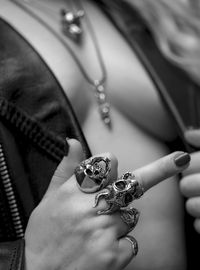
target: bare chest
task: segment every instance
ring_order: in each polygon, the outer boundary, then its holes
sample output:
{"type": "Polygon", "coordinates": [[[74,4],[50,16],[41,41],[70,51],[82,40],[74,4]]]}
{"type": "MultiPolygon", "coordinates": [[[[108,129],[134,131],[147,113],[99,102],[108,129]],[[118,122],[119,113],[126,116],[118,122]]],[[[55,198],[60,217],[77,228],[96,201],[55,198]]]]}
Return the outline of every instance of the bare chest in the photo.
{"type": "Polygon", "coordinates": [[[60,41],[54,33],[61,33],[57,19],[34,8],[30,10],[45,22],[41,24],[37,19],[15,5],[12,6],[13,12],[17,16],[10,16],[10,8],[4,6],[4,15],[17,30],[24,35],[27,39],[37,50],[47,63],[59,81],[69,98],[82,125],[83,129],[88,130],[88,119],[90,119],[92,126],[99,128],[98,124],[100,120],[97,112],[98,108],[96,103],[94,89],[90,81],[99,80],[105,77],[105,86],[107,99],[111,105],[111,111],[114,122],[119,123],[119,115],[124,119],[128,119],[130,125],[137,125],[143,129],[159,137],[172,138],[174,135],[173,127],[169,118],[152,83],[135,54],[120,34],[102,12],[94,5],[85,0],[84,5],[88,19],[91,25],[83,21],[84,38],[82,43],[77,44],[63,36],[60,41]],[[53,31],[49,31],[49,25],[53,31]]]}

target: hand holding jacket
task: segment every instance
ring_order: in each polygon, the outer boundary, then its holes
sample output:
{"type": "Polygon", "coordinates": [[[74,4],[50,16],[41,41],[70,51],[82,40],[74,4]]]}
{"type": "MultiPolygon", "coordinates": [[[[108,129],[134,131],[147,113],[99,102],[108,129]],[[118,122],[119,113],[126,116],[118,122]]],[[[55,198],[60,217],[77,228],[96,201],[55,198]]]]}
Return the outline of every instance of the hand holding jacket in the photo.
{"type": "MultiPolygon", "coordinates": [[[[115,240],[120,238],[128,232],[128,228],[120,218],[119,214],[97,216],[96,211],[106,208],[105,201],[100,203],[97,208],[93,208],[94,202],[94,194],[86,194],[78,190],[74,174],[74,169],[82,159],[82,147],[74,140],[69,141],[70,148],[68,156],[65,157],[55,172],[48,189],[43,199],[33,212],[30,218],[25,234],[25,252],[26,270],[39,269],[37,270],[63,269],[61,270],[72,269],[90,270],[95,269],[120,269],[128,263],[133,256],[129,241],[122,238],[119,242],[115,240]]],[[[110,175],[111,179],[116,179],[117,175],[117,161],[111,154],[103,154],[109,157],[112,167],[110,175]]]]}
{"type": "MultiPolygon", "coordinates": [[[[55,172],[48,189],[40,204],[36,208],[31,215],[25,234],[25,270],[37,270],[52,270],[59,269],[63,270],[74,269],[88,270],[92,269],[103,270],[113,269],[118,270],[123,269],[130,261],[134,256],[130,243],[125,237],[129,231],[128,227],[121,218],[119,211],[108,215],[97,215],[97,211],[106,208],[106,200],[100,200],[98,206],[94,207],[95,194],[88,194],[84,193],[78,189],[74,174],[74,168],[78,165],[82,158],[82,151],[80,145],[74,140],[69,140],[70,148],[69,155],[63,159],[55,172]]],[[[181,171],[187,167],[189,159],[186,156],[186,162],[180,164],[175,162],[185,154],[181,152],[175,152],[149,165],[134,171],[138,181],[142,183],[145,191],[172,175],[181,171]]],[[[117,179],[117,159],[110,154],[101,154],[107,156],[111,161],[110,181],[117,179]]]]}

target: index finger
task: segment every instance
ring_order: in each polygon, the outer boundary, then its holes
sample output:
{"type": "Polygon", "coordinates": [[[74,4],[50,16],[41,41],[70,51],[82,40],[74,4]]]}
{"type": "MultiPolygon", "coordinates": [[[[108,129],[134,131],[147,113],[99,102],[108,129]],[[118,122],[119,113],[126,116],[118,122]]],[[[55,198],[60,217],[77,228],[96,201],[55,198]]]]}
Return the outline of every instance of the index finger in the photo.
{"type": "Polygon", "coordinates": [[[190,156],[187,152],[176,151],[153,162],[145,166],[135,170],[132,172],[135,176],[140,185],[143,187],[144,191],[146,191],[155,185],[172,176],[181,172],[188,167],[190,160],[190,156]]]}

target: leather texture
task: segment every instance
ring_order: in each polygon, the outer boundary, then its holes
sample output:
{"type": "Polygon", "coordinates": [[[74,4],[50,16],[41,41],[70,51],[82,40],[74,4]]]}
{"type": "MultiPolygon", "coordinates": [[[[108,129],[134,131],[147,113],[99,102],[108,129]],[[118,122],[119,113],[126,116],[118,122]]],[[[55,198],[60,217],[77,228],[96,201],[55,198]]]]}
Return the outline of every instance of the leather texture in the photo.
{"type": "Polygon", "coordinates": [[[18,240],[10,242],[0,243],[0,270],[23,270],[24,268],[24,241],[25,240],[21,239],[19,240],[18,240]]]}
{"type": "Polygon", "coordinates": [[[22,259],[23,253],[23,240],[18,240],[17,230],[25,230],[28,219],[32,211],[40,201],[44,194],[55,170],[63,155],[67,155],[68,151],[68,145],[65,138],[76,138],[81,142],[86,159],[91,154],[75,115],[67,98],[57,81],[49,69],[34,49],[8,24],[4,21],[0,19],[0,32],[1,33],[0,46],[0,143],[2,147],[0,161],[2,164],[1,170],[5,170],[1,173],[0,190],[0,238],[1,242],[0,249],[1,254],[0,263],[0,269],[4,270],[11,269],[23,269],[22,259]],[[13,205],[17,202],[17,207],[20,217],[21,227],[16,227],[18,222],[15,218],[13,223],[14,212],[13,205]],[[11,187],[13,192],[11,197],[12,201],[8,202],[7,196],[11,187]],[[8,186],[5,178],[5,174],[11,181],[8,186]],[[31,127],[35,128],[31,132],[31,127]],[[2,155],[4,156],[3,162],[2,155]]]}
{"type": "MultiPolygon", "coordinates": [[[[54,134],[55,145],[58,137],[63,143],[64,147],[66,137],[79,139],[83,145],[85,156],[89,156],[90,153],[78,123],[68,100],[60,86],[48,68],[39,56],[24,39],[5,22],[1,20],[0,25],[1,38],[0,43],[1,52],[0,57],[0,100],[5,100],[18,110],[22,111],[28,117],[35,120],[39,125],[43,127],[44,132],[54,134]]],[[[37,148],[37,142],[31,142],[27,136],[26,132],[23,132],[24,126],[20,129],[8,121],[3,117],[1,117],[0,139],[5,150],[6,161],[17,192],[19,195],[19,200],[22,201],[22,207],[25,214],[25,223],[30,213],[33,206],[37,204],[42,197],[47,187],[53,173],[59,161],[59,157],[56,161],[54,157],[49,156],[43,151],[37,148]]],[[[16,114],[16,118],[19,118],[19,114],[16,114]]]]}

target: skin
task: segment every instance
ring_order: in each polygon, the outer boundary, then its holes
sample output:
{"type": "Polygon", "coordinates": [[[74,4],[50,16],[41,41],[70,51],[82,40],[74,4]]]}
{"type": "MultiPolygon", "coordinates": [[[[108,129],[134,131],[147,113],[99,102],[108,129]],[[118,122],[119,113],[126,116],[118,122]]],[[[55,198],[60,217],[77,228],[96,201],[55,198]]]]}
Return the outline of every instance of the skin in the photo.
{"type": "MultiPolygon", "coordinates": [[[[196,152],[191,154],[191,163],[189,167],[182,175],[183,176],[180,182],[180,189],[182,193],[186,198],[186,209],[189,214],[194,217],[194,227],[197,232],[200,233],[200,170],[199,166],[200,158],[200,151],[196,151],[196,152]]],[[[184,137],[186,142],[191,145],[199,149],[200,147],[200,130],[198,129],[192,128],[185,131],[184,137]]],[[[190,68],[185,70],[189,76],[199,84],[199,68],[196,64],[191,62],[190,68]]],[[[194,1],[196,4],[199,8],[199,1],[181,0],[175,0],[178,2],[188,5],[194,5],[194,1]]],[[[134,2],[131,0],[126,0],[131,4],[134,2]]],[[[191,50],[193,50],[192,43],[191,44],[191,50]]]]}
{"type": "Polygon", "coordinates": [[[189,168],[184,172],[183,177],[180,183],[180,188],[184,196],[187,198],[186,203],[186,208],[189,214],[195,218],[194,223],[194,227],[197,232],[200,233],[200,171],[199,166],[200,154],[199,150],[191,155],[191,164],[189,168]]]}
{"type": "MultiPolygon", "coordinates": [[[[110,215],[97,215],[97,211],[107,208],[106,201],[101,200],[96,208],[93,207],[95,194],[88,194],[84,193],[78,189],[75,178],[73,174],[75,167],[79,164],[82,153],[81,145],[76,140],[69,140],[70,150],[68,157],[64,157],[62,161],[55,172],[48,189],[40,204],[35,209],[31,215],[26,231],[25,236],[26,245],[25,252],[25,270],[37,269],[41,270],[52,269],[70,270],[72,269],[89,270],[96,269],[101,270],[116,269],[116,270],[124,268],[131,260],[133,256],[131,245],[124,237],[128,232],[128,227],[121,219],[118,211],[110,215]]],[[[175,152],[133,172],[136,176],[138,181],[144,188],[145,192],[168,177],[184,170],[188,165],[177,167],[174,162],[174,158],[183,153],[181,152],[175,152]]],[[[108,180],[113,181],[117,176],[117,160],[111,153],[105,153],[100,156],[108,157],[111,161],[111,171],[108,180]]]]}
{"type": "MultiPolygon", "coordinates": [[[[100,120],[92,87],[87,82],[68,50],[44,27],[20,9],[15,6],[7,8],[3,6],[4,15],[28,40],[37,50],[52,70],[72,103],[89,145],[94,155],[106,152],[114,153],[118,160],[118,174],[120,175],[126,171],[135,170],[168,154],[169,150],[165,143],[175,140],[176,134],[173,124],[158,95],[153,85],[137,57],[111,23],[99,9],[91,2],[84,1],[84,7],[92,23],[107,72],[107,81],[106,88],[111,107],[113,128],[110,132],[100,120]]],[[[183,220],[183,204],[176,176],[172,176],[146,193],[142,198],[133,204],[141,213],[139,222],[133,234],[138,241],[140,249],[136,258],[130,262],[126,269],[131,270],[142,269],[155,270],[160,269],[164,270],[179,269],[183,270],[186,268],[183,220]]],[[[91,78],[101,78],[102,73],[92,39],[91,34],[84,23],[84,43],[78,45],[66,38],[65,42],[74,49],[76,55],[81,63],[87,63],[84,67],[91,78]]],[[[27,264],[30,268],[35,258],[42,254],[43,246],[38,249],[37,244],[46,231],[46,221],[45,227],[39,226],[43,212],[47,212],[48,216],[42,220],[51,220],[51,211],[46,211],[47,203],[47,198],[34,215],[36,220],[34,225],[30,222],[26,233],[27,251],[27,264]],[[36,228],[42,227],[37,237],[36,236],[36,228]],[[32,241],[37,245],[32,247],[32,241]]],[[[30,6],[30,10],[35,10],[40,17],[56,31],[60,31],[56,16],[49,16],[43,9],[30,6]]],[[[118,269],[111,257],[103,268],[102,264],[105,258],[98,258],[98,251],[95,255],[96,260],[100,259],[101,269],[107,269],[108,265],[112,269],[118,269]]],[[[60,204],[64,204],[57,194],[49,203],[56,214],[60,204]]],[[[48,251],[43,253],[48,255],[49,267],[43,266],[45,256],[42,255],[39,263],[42,269],[50,269],[50,264],[56,262],[48,251]]],[[[64,5],[60,2],[48,1],[51,8],[55,8],[55,14],[58,14],[59,9],[64,5]]],[[[50,245],[50,250],[56,251],[59,241],[54,241],[50,245]]],[[[109,244],[100,251],[106,251],[114,239],[110,239],[109,244]]],[[[64,253],[59,252],[60,259],[66,260],[64,253]]],[[[82,256],[76,267],[83,263],[85,258],[82,256]]],[[[81,193],[74,189],[74,194],[87,197],[81,193]]],[[[57,232],[53,228],[47,237],[48,240],[53,232],[57,232]]],[[[130,257],[130,243],[125,242],[129,252],[130,257]]],[[[71,264],[64,269],[73,269],[71,264]]],[[[58,218],[62,222],[63,212],[58,218]]],[[[76,157],[75,164],[81,159],[76,157]]],[[[65,250],[66,245],[59,249],[65,250]]],[[[68,200],[65,204],[68,208],[68,200]]],[[[69,168],[70,173],[74,171],[69,168]]]]}

